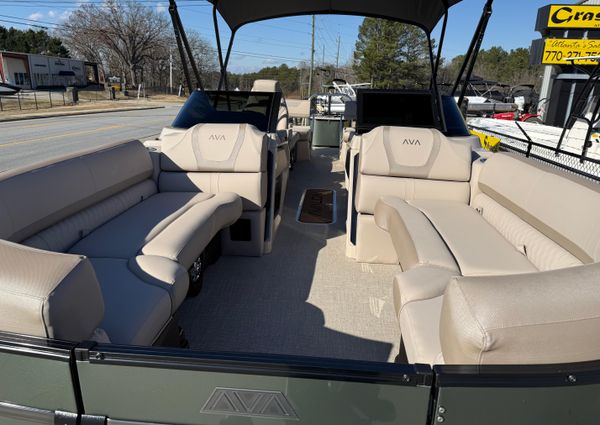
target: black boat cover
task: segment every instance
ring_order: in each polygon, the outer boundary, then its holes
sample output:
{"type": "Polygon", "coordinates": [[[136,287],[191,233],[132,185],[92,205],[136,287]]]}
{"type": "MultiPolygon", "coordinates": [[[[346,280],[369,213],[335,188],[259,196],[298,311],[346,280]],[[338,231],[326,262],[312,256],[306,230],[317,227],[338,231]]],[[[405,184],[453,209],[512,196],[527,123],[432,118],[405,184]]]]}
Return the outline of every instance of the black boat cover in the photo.
{"type": "Polygon", "coordinates": [[[413,24],[423,28],[428,34],[432,31],[444,14],[447,8],[458,3],[462,0],[322,0],[208,0],[215,5],[219,13],[231,29],[235,30],[248,23],[276,18],[299,15],[326,14],[345,14],[383,18],[413,24]]]}

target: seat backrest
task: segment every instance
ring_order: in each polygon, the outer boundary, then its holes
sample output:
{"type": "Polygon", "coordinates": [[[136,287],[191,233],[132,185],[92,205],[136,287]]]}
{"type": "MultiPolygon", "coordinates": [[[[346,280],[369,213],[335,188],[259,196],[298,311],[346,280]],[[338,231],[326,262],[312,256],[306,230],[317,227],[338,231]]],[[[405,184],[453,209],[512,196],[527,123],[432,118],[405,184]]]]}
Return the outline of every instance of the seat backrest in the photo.
{"type": "Polygon", "coordinates": [[[289,99],[286,101],[288,108],[290,118],[306,119],[310,117],[310,101],[308,100],[289,99]]]}
{"type": "Polygon", "coordinates": [[[491,156],[484,164],[478,179],[479,192],[473,200],[473,206],[508,239],[516,245],[521,245],[524,252],[540,270],[549,270],[583,264],[600,262],[600,227],[598,223],[598,211],[600,211],[600,184],[580,178],[531,159],[508,153],[498,153],[491,156]]]}
{"type": "Polygon", "coordinates": [[[395,196],[404,199],[437,199],[458,201],[468,203],[470,189],[469,182],[471,174],[471,146],[468,141],[446,137],[436,129],[382,126],[362,135],[359,156],[358,178],[355,204],[358,212],[372,214],[377,200],[382,196],[395,196]]]}
{"type": "Polygon", "coordinates": [[[82,154],[78,154],[25,168],[10,171],[0,175],[0,239],[20,242],[53,225],[85,209],[147,180],[152,177],[153,167],[149,154],[140,141],[134,141],[82,154]]]}
{"type": "Polygon", "coordinates": [[[440,326],[440,339],[444,362],[448,364],[477,365],[490,364],[554,364],[592,361],[600,358],[600,293],[598,286],[600,275],[600,263],[566,269],[521,275],[453,278],[444,295],[440,326]]]}
{"type": "Polygon", "coordinates": [[[238,193],[242,197],[245,209],[260,209],[265,206],[267,194],[267,174],[268,140],[267,135],[248,124],[198,124],[177,137],[173,136],[163,142],[160,162],[159,191],[199,191],[211,193],[228,192],[238,193]]]}
{"type": "Polygon", "coordinates": [[[43,251],[0,240],[0,330],[10,332],[71,341],[82,341],[90,338],[103,319],[104,307],[102,293],[91,263],[84,257],[43,251]]]}
{"type": "MultiPolygon", "coordinates": [[[[281,84],[276,80],[268,80],[260,79],[254,81],[251,91],[259,92],[278,93],[282,93],[281,84]]],[[[283,130],[287,130],[289,126],[289,113],[286,100],[282,95],[278,116],[277,124],[276,129],[279,131],[283,130]]]]}

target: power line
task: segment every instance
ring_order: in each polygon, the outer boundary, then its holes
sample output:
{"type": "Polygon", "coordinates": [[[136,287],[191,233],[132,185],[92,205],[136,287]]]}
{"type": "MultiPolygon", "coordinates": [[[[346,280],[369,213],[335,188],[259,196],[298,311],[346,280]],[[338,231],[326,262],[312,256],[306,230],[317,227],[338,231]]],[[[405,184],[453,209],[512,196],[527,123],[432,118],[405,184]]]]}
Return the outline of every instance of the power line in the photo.
{"type": "Polygon", "coordinates": [[[30,23],[22,22],[18,22],[4,19],[0,19],[0,22],[9,23],[17,25],[25,25],[39,28],[44,29],[48,29],[47,27],[30,23]]]}

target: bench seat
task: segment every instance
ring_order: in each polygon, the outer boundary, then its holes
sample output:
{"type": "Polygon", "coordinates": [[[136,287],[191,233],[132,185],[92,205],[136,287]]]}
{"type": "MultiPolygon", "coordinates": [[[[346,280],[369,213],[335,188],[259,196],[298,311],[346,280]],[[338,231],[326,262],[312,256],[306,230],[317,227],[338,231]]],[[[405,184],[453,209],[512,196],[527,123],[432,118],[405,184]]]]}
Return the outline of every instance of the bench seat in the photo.
{"type": "Polygon", "coordinates": [[[129,259],[141,254],[162,256],[178,262],[185,268],[189,268],[219,230],[232,224],[240,217],[242,209],[241,201],[237,195],[230,193],[211,194],[203,193],[167,192],[154,195],[96,229],[72,247],[69,252],[96,258],[112,258],[129,259]]]}
{"type": "MultiPolygon", "coordinates": [[[[175,314],[187,295],[190,282],[188,270],[219,232],[236,222],[242,214],[242,200],[238,194],[227,192],[207,193],[197,189],[193,191],[166,191],[159,187],[160,165],[139,141],[132,141],[0,174],[0,312],[0,330],[74,341],[90,339],[121,344],[150,345],[160,342],[163,330],[170,329],[175,314]],[[20,317],[16,322],[9,316],[20,317]]],[[[247,161],[266,162],[260,149],[251,148],[247,161]]]]}
{"type": "Polygon", "coordinates": [[[380,197],[374,212],[376,224],[390,235],[403,272],[394,278],[394,299],[407,360],[411,363],[442,364],[512,364],[561,363],[600,359],[600,339],[591,336],[600,332],[600,294],[596,287],[600,274],[600,234],[593,211],[600,210],[600,188],[595,184],[512,154],[498,153],[477,161],[478,174],[471,183],[472,191],[470,204],[436,199],[403,200],[392,196],[380,197]],[[555,343],[559,335],[562,341],[559,348],[555,343]]]}

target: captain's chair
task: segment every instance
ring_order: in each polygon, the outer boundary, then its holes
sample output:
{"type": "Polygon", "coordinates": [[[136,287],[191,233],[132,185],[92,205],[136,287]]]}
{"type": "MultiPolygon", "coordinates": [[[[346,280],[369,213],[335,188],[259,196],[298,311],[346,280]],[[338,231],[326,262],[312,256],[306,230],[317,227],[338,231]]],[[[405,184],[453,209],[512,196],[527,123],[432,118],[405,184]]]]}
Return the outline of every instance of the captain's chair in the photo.
{"type": "MultiPolygon", "coordinates": [[[[295,158],[295,152],[296,146],[299,136],[297,133],[289,128],[289,113],[286,101],[283,95],[281,97],[281,104],[279,110],[276,128],[277,134],[280,139],[288,143],[290,152],[290,163],[292,162],[292,158],[295,158]]],[[[272,80],[260,79],[255,81],[251,90],[251,91],[256,92],[283,93],[280,84],[277,80],[272,80]]]]}

